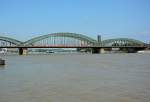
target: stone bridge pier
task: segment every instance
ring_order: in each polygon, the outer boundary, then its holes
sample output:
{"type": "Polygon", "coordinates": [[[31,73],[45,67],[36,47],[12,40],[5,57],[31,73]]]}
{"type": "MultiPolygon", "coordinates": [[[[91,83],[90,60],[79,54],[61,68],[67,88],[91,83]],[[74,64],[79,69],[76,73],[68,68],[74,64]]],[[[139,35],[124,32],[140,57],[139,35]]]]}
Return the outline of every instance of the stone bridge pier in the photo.
{"type": "Polygon", "coordinates": [[[105,53],[105,52],[104,48],[92,48],[92,53],[95,54],[101,53],[105,53]]]}
{"type": "Polygon", "coordinates": [[[19,55],[27,55],[28,51],[28,49],[26,48],[19,48],[19,55]]]}

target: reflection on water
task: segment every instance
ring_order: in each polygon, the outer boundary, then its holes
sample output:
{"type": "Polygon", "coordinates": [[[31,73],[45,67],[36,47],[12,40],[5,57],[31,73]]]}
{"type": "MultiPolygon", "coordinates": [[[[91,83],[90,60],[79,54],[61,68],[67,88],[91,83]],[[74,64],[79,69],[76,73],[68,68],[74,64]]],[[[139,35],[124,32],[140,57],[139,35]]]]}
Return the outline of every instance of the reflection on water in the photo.
{"type": "Polygon", "coordinates": [[[3,56],[7,61],[5,66],[0,66],[0,102],[150,102],[150,58],[150,54],[88,54],[72,54],[68,55],[64,54],[53,54],[49,55],[33,55],[23,56],[11,55],[3,56]]]}

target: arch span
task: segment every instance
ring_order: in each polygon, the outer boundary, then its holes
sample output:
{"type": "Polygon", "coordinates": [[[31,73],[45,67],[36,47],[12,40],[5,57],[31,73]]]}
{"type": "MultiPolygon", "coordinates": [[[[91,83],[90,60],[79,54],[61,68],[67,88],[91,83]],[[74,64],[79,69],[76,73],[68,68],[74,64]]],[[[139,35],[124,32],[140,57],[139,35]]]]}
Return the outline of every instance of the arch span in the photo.
{"type": "Polygon", "coordinates": [[[23,43],[23,42],[20,41],[12,38],[1,36],[0,35],[0,40],[6,42],[10,43],[14,45],[19,45],[23,43]]]}
{"type": "Polygon", "coordinates": [[[137,46],[144,45],[144,42],[134,39],[124,38],[114,38],[116,39],[111,39],[103,40],[102,43],[104,46],[137,46]]]}
{"type": "MultiPolygon", "coordinates": [[[[35,43],[45,39],[56,37],[54,38],[62,38],[63,40],[68,38],[69,40],[69,38],[74,39],[81,41],[84,41],[90,44],[94,44],[92,45],[97,44],[97,41],[87,36],[81,34],[71,33],[51,33],[53,34],[49,34],[37,37],[31,39],[25,42],[24,41],[24,45],[34,45],[35,43]]],[[[53,39],[48,39],[51,40],[53,39]]]]}

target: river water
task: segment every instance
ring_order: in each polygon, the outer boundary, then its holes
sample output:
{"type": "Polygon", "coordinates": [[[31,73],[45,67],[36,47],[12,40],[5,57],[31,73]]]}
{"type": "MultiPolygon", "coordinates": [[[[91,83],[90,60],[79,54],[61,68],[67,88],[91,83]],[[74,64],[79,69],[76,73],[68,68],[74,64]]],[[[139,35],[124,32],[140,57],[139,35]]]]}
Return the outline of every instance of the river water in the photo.
{"type": "Polygon", "coordinates": [[[12,55],[8,55],[2,56],[6,61],[6,66],[0,66],[0,102],[150,102],[150,54],[51,54],[49,55],[30,55],[24,56],[12,55]]]}

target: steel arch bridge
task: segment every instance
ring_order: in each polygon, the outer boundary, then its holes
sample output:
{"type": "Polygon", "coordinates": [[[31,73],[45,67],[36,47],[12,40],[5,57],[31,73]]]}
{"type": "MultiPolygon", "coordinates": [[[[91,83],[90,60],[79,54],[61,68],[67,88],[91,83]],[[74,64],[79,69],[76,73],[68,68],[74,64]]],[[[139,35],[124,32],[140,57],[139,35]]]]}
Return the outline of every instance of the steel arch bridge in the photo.
{"type": "Polygon", "coordinates": [[[122,38],[110,39],[104,40],[100,42],[99,42],[96,40],[87,36],[81,34],[71,33],[51,33],[53,34],[49,34],[33,38],[27,41],[23,42],[20,41],[12,38],[0,36],[0,47],[2,48],[7,47],[11,47],[9,48],[16,46],[16,48],[19,47],[39,47],[37,46],[42,47],[61,47],[59,46],[64,47],[66,46],[75,47],[73,48],[78,47],[114,47],[115,45],[115,47],[119,46],[117,47],[135,46],[139,47],[141,46],[145,46],[145,43],[141,41],[133,39],[126,38],[122,38]]]}
{"type": "Polygon", "coordinates": [[[117,38],[113,39],[110,39],[104,40],[101,42],[103,46],[145,46],[145,43],[141,41],[133,39],[125,38],[117,38]]]}
{"type": "Polygon", "coordinates": [[[22,44],[23,42],[20,41],[12,38],[0,36],[0,46],[17,46],[22,44]]]}
{"type": "Polygon", "coordinates": [[[99,43],[95,40],[87,36],[79,34],[73,33],[54,33],[45,35],[37,37],[36,37],[25,42],[24,43],[25,46],[94,46],[98,44],[99,43]]]}

